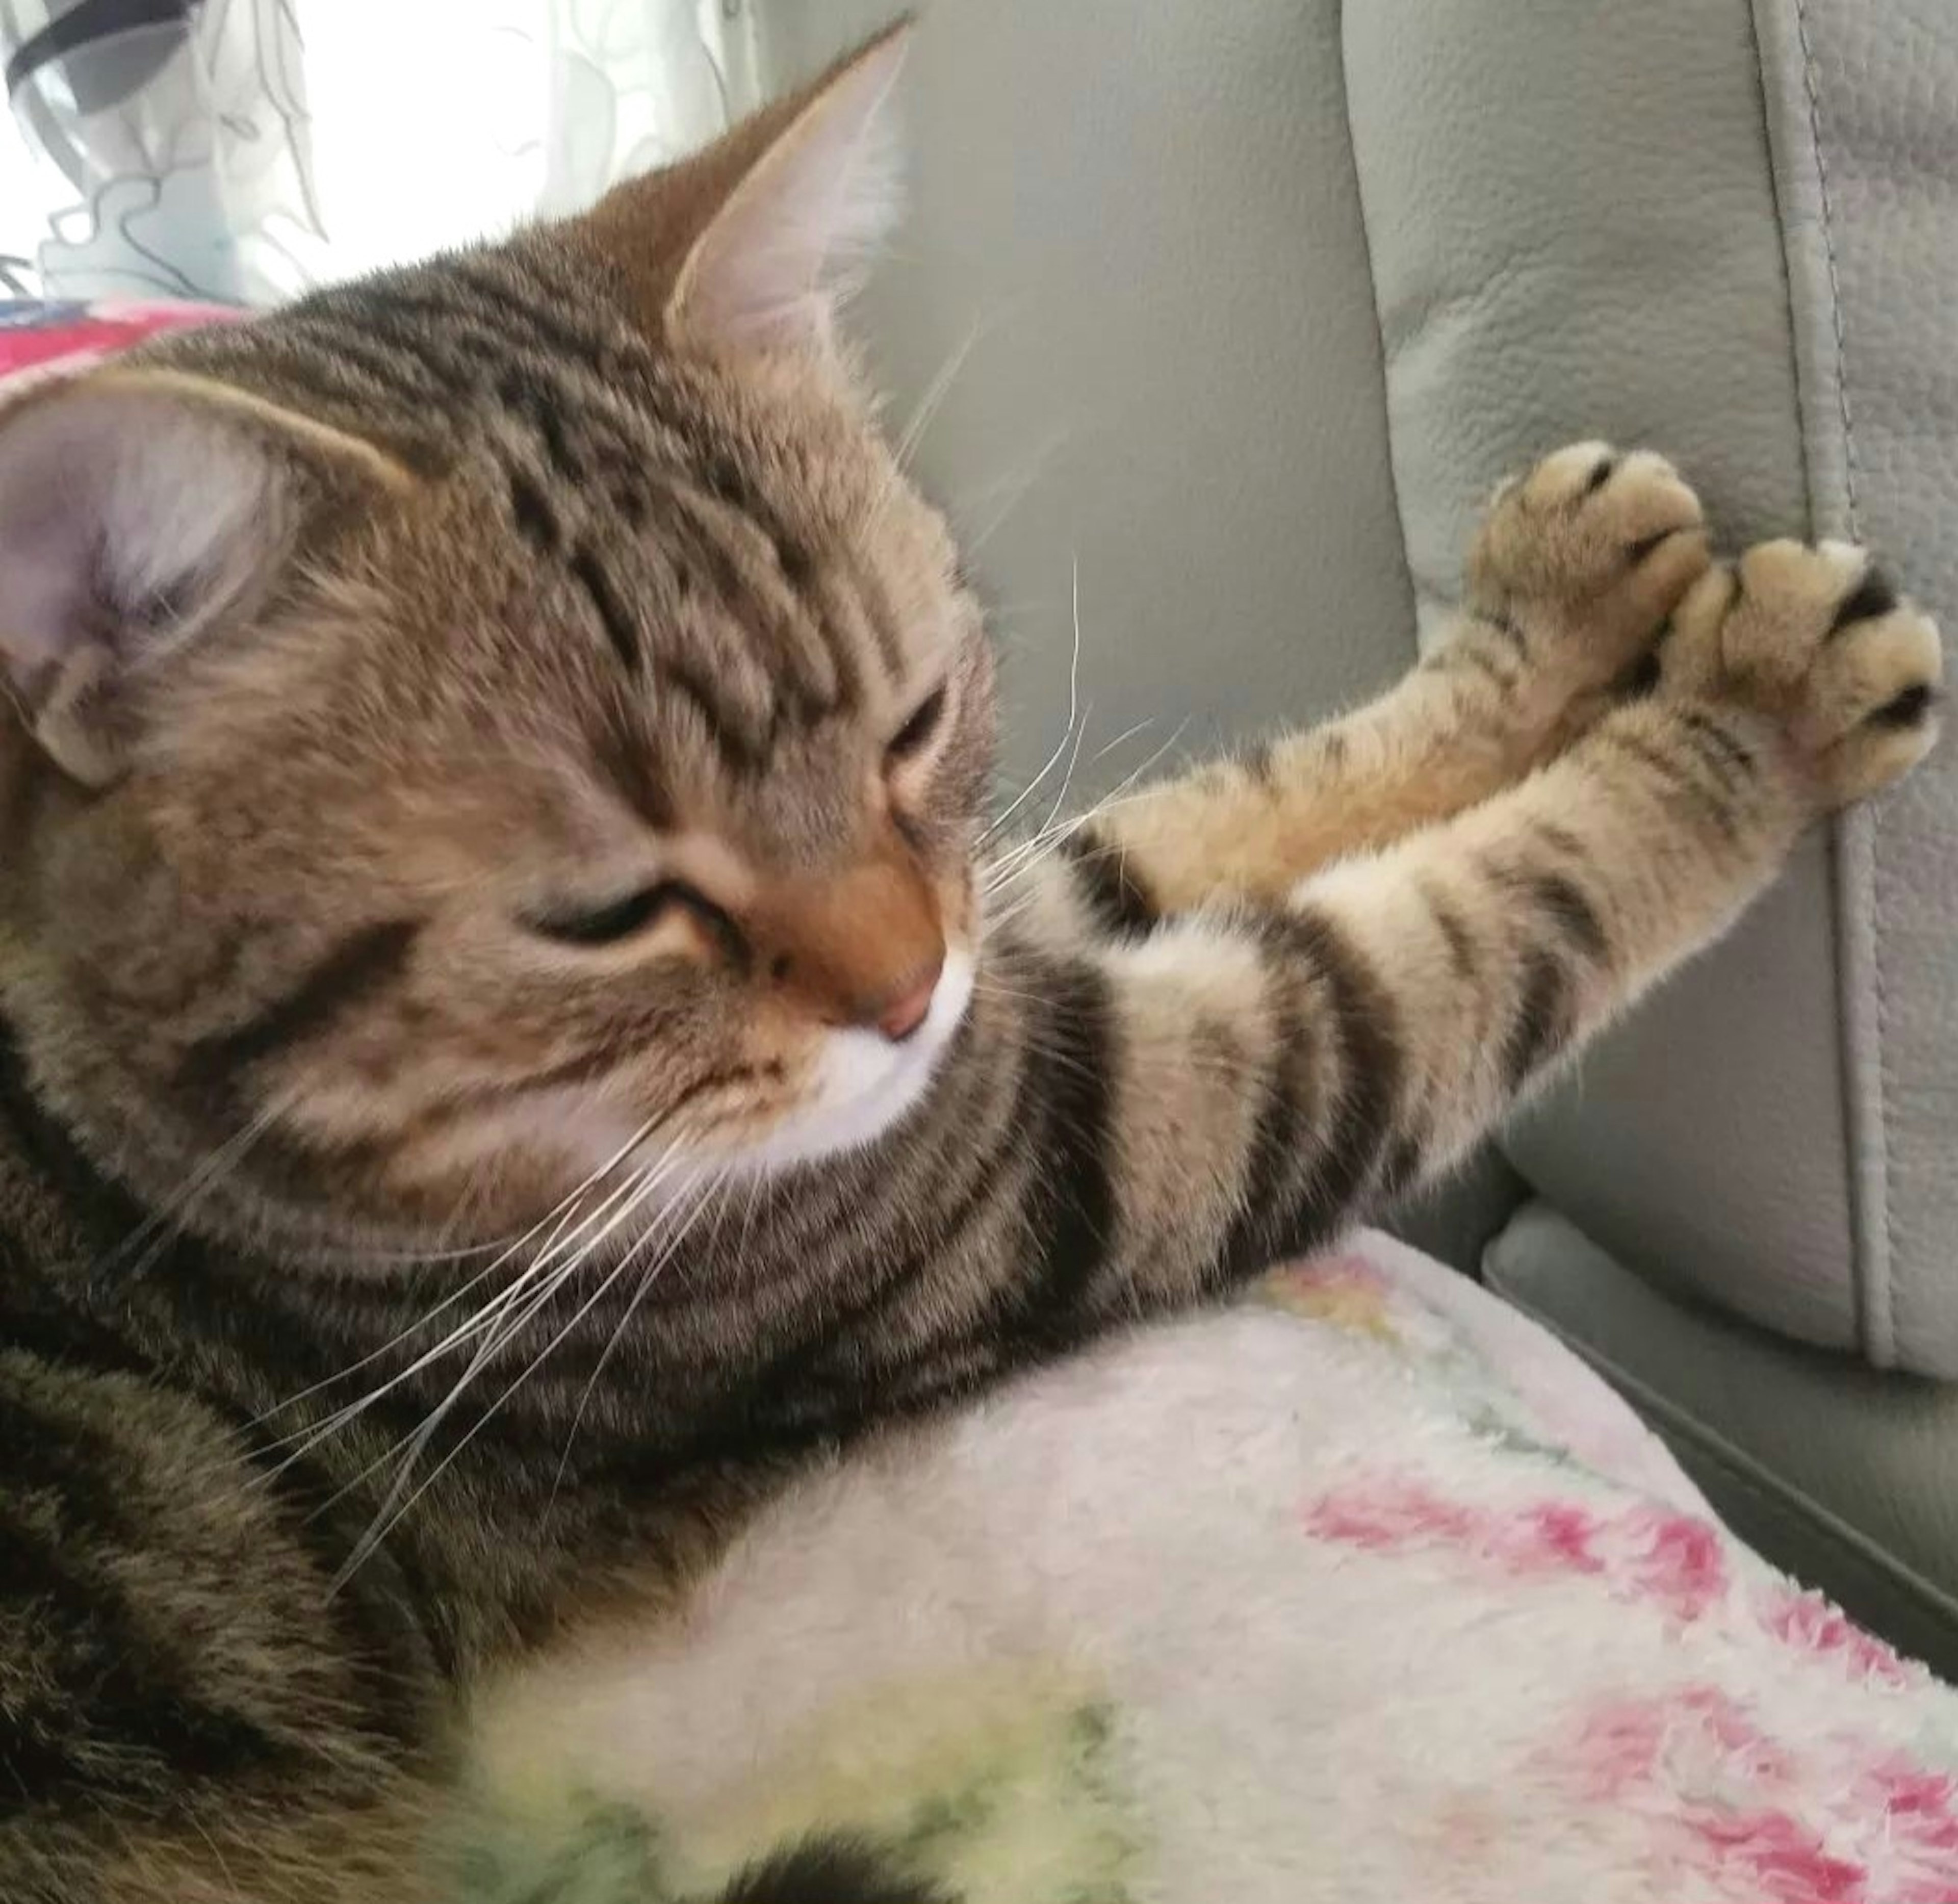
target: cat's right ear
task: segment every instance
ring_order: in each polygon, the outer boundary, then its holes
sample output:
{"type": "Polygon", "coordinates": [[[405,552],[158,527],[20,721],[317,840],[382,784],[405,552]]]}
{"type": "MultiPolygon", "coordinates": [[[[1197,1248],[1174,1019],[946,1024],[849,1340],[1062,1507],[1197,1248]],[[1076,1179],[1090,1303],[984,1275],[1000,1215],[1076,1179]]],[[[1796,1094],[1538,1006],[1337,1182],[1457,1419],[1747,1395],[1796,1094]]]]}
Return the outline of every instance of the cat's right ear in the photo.
{"type": "Polygon", "coordinates": [[[42,752],[74,781],[100,787],[119,777],[140,728],[145,695],[175,654],[220,622],[249,610],[284,571],[308,513],[331,495],[405,484],[407,474],[376,448],[233,387],[163,369],[111,368],[35,389],[0,410],[0,667],[23,723],[42,752]]]}
{"type": "Polygon", "coordinates": [[[836,308],[898,218],[901,201],[900,154],[892,100],[912,32],[907,17],[860,47],[808,86],[762,109],[692,158],[618,185],[573,226],[580,242],[597,246],[640,324],[663,337],[770,349],[822,352],[829,348],[836,308]]]}

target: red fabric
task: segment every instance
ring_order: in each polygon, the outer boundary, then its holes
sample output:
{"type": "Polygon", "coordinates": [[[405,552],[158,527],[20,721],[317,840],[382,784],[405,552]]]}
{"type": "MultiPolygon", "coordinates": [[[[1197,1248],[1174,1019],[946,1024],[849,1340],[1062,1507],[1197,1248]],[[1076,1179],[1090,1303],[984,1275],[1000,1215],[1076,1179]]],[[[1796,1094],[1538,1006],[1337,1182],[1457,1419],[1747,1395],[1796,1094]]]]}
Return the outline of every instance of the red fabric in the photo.
{"type": "Polygon", "coordinates": [[[110,306],[52,305],[38,307],[0,306],[0,381],[29,372],[44,372],[72,361],[73,369],[117,353],[161,331],[235,318],[244,314],[227,307],[184,303],[148,303],[110,306]]]}

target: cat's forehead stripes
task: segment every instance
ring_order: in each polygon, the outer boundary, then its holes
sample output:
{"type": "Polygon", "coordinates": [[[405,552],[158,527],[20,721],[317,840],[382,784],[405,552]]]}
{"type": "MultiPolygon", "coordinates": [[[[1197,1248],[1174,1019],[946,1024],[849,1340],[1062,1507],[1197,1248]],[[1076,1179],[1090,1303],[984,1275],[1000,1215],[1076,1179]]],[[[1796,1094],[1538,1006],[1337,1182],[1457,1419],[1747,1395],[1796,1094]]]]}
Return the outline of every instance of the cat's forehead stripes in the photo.
{"type": "Polygon", "coordinates": [[[537,560],[539,591],[559,600],[661,711],[708,739],[725,768],[746,780],[766,775],[783,740],[899,701],[909,692],[917,638],[850,533],[859,523],[824,520],[780,444],[745,439],[740,415],[718,411],[623,318],[613,317],[549,258],[504,252],[460,258],[315,295],[266,323],[191,348],[221,354],[353,428],[409,445],[408,461],[452,471],[461,456],[486,459],[494,468],[512,531],[537,560]]]}

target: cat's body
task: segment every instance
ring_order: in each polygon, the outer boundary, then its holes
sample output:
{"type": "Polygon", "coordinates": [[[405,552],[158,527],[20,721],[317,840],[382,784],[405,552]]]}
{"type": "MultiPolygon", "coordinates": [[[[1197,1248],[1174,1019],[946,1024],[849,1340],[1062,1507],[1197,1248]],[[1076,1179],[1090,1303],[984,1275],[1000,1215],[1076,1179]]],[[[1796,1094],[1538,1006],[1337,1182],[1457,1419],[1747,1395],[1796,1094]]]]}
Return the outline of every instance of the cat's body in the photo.
{"type": "Polygon", "coordinates": [[[1928,746],[1936,635],[1847,552],[1778,545],[1710,571],[1697,503],[1662,463],[1580,445],[1500,498],[1471,565],[1472,611],[1449,645],[1373,708],[1139,796],[974,875],[990,742],[990,663],[946,536],[864,422],[815,287],[841,235],[895,55],[886,41],[817,90],[573,224],[169,344],[0,416],[0,627],[24,714],[6,744],[0,1421],[0,1886],[8,1900],[401,1898],[468,1687],[594,1620],[649,1617],[809,1456],[945,1405],[1131,1319],[1203,1300],[1447,1164],[1561,1053],[1732,917],[1816,812],[1894,778],[1928,746]],[[1621,707],[1606,693],[1677,610],[1657,692],[1621,707]]]}

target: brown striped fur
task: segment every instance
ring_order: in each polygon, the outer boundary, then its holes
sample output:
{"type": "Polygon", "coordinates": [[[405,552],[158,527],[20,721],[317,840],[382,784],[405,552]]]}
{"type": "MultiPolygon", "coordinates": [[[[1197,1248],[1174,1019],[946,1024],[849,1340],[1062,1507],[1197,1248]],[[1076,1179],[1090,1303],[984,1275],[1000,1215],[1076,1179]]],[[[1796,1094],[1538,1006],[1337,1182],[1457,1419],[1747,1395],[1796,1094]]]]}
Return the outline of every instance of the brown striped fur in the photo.
{"type": "Polygon", "coordinates": [[[594,1619],[648,1617],[797,1465],[1149,1313],[1203,1300],[1443,1167],[1567,1052],[1735,915],[1817,814],[1895,778],[1931,744],[1937,636],[1850,549],[1775,544],[1715,567],[1692,493],[1660,459],[1579,445],[1499,493],[1470,560],[1467,610],[1448,641],[1374,706],[1183,777],[978,866],[991,740],[991,661],[946,531],[879,439],[818,298],[762,308],[738,266],[743,231],[845,117],[877,111],[889,40],[689,164],[616,194],[588,218],[312,297],[271,318],[170,341],[0,415],[0,534],[39,518],[36,462],[59,451],[77,499],[209,509],[213,563],[140,589],[112,566],[71,597],[0,580],[0,623],[20,711],[0,744],[0,1892],[13,1904],[274,1897],[336,1904],[436,1895],[421,1851],[470,1687],[594,1619]],[[876,1044],[963,957],[977,974],[915,1103],[825,1108],[831,1057],[876,1044]],[[1658,680],[1641,699],[1617,692],[1656,651],[1658,680]]]}

